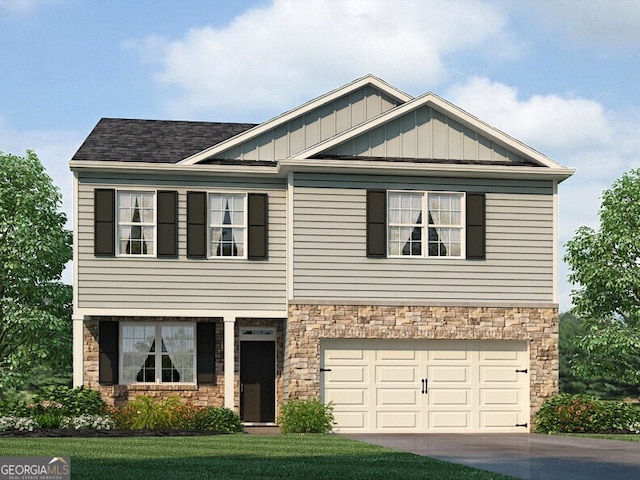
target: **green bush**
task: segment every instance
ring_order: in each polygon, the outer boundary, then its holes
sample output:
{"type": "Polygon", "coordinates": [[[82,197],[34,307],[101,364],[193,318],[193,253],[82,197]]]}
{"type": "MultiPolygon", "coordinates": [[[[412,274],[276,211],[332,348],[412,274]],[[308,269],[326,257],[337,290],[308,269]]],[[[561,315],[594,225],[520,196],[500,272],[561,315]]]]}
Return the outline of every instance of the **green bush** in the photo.
{"type": "Polygon", "coordinates": [[[640,414],[632,405],[619,401],[604,401],[588,395],[560,394],[544,402],[535,419],[535,433],[595,433],[615,431],[637,431],[640,427],[640,414]]]}
{"type": "Polygon", "coordinates": [[[238,433],[243,431],[242,421],[237,413],[227,408],[219,407],[206,407],[197,411],[195,418],[196,418],[194,428],[200,430],[214,431],[220,433],[238,433]]]}
{"type": "Polygon", "coordinates": [[[115,408],[110,410],[110,415],[118,428],[125,429],[151,429],[174,428],[176,425],[178,416],[176,410],[181,410],[184,406],[180,398],[176,396],[172,396],[164,400],[146,396],[139,396],[128,402],[125,407],[115,408]]]}
{"type": "Polygon", "coordinates": [[[333,410],[333,405],[330,403],[325,405],[315,398],[311,400],[290,400],[282,405],[278,422],[283,433],[327,433],[332,430],[334,421],[333,410]]]}
{"type": "Polygon", "coordinates": [[[104,412],[107,406],[97,391],[82,387],[72,388],[65,386],[59,386],[47,390],[42,394],[37,397],[36,401],[40,403],[46,401],[59,403],[63,406],[62,411],[63,415],[71,417],[86,415],[98,415],[104,412]]]}

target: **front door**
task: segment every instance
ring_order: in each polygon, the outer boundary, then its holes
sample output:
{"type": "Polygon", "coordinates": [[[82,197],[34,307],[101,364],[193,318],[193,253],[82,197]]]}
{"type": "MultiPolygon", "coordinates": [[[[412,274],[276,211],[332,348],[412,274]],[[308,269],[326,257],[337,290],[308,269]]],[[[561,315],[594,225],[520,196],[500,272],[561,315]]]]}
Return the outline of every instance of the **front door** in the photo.
{"type": "Polygon", "coordinates": [[[243,421],[248,422],[275,422],[275,341],[240,341],[240,414],[243,421]]]}

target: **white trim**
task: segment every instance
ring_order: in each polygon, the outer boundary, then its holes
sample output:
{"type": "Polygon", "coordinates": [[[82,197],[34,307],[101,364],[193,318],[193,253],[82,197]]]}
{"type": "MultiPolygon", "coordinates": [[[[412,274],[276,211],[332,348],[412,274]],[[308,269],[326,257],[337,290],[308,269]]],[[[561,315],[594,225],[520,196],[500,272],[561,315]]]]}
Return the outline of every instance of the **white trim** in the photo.
{"type": "Polygon", "coordinates": [[[118,343],[118,360],[119,364],[118,373],[118,385],[136,386],[159,385],[178,385],[193,386],[197,385],[197,328],[195,322],[180,322],[182,323],[160,321],[150,322],[128,321],[118,321],[119,334],[118,343]],[[155,352],[153,352],[155,359],[155,378],[154,382],[133,382],[125,383],[123,379],[124,362],[123,359],[124,352],[123,343],[123,330],[125,326],[150,326],[151,324],[154,328],[154,332],[155,352]],[[162,376],[162,358],[163,354],[162,345],[162,327],[175,325],[178,326],[190,326],[193,331],[193,347],[192,362],[193,382],[164,382],[161,380],[162,376]],[[160,340],[159,345],[157,340],[160,340]]]}
{"type": "Polygon", "coordinates": [[[224,407],[231,409],[235,409],[235,324],[236,318],[233,316],[225,316],[223,320],[224,330],[223,344],[224,352],[224,407]]]}
{"type": "Polygon", "coordinates": [[[417,298],[415,299],[368,299],[346,298],[335,299],[319,298],[297,298],[289,300],[289,305],[314,305],[337,306],[379,306],[402,307],[457,307],[482,308],[558,308],[558,303],[545,302],[497,301],[493,300],[483,301],[430,301],[417,298]]]}
{"type": "Polygon", "coordinates": [[[369,74],[348,84],[331,91],[254,127],[229,139],[182,160],[177,164],[184,165],[192,165],[196,163],[249,140],[307,113],[310,111],[368,85],[375,87],[390,96],[403,103],[410,101],[412,97],[371,74],[369,74]]]}
{"type": "Polygon", "coordinates": [[[73,211],[73,218],[72,222],[73,234],[72,272],[72,282],[73,286],[72,299],[74,318],[77,317],[75,313],[79,307],[79,294],[78,290],[79,266],[79,207],[79,184],[77,172],[74,172],[72,181],[73,195],[73,203],[72,207],[73,211]]]}
{"type": "Polygon", "coordinates": [[[72,321],[73,337],[73,387],[78,387],[84,385],[84,338],[83,340],[84,326],[83,319],[74,317],[72,321]]]}
{"type": "Polygon", "coordinates": [[[163,309],[144,309],[146,308],[134,309],[102,308],[79,308],[76,313],[77,318],[83,318],[87,321],[88,317],[97,316],[134,317],[161,317],[216,318],[232,317],[243,318],[287,318],[287,310],[203,310],[163,309]]]}
{"type": "Polygon", "coordinates": [[[286,269],[287,279],[286,286],[287,298],[292,298],[294,289],[294,212],[295,190],[294,184],[295,180],[293,171],[289,171],[287,177],[286,232],[286,269]]]}
{"type": "Polygon", "coordinates": [[[559,303],[559,278],[558,280],[559,272],[559,250],[558,246],[559,236],[559,206],[558,185],[558,181],[554,179],[553,184],[553,232],[552,236],[553,240],[553,252],[552,256],[553,260],[553,277],[552,281],[553,285],[553,303],[559,303]]]}
{"type": "Polygon", "coordinates": [[[178,173],[186,175],[201,175],[205,173],[218,176],[241,177],[259,177],[264,178],[268,176],[283,177],[291,172],[312,173],[366,174],[438,176],[477,178],[542,179],[546,180],[555,178],[561,181],[566,179],[575,173],[575,169],[560,166],[556,168],[494,165],[454,164],[403,162],[393,162],[369,160],[342,160],[290,158],[279,160],[277,166],[271,167],[225,166],[217,165],[200,165],[188,166],[172,164],[157,164],[126,162],[70,162],[71,171],[110,172],[178,173]]]}

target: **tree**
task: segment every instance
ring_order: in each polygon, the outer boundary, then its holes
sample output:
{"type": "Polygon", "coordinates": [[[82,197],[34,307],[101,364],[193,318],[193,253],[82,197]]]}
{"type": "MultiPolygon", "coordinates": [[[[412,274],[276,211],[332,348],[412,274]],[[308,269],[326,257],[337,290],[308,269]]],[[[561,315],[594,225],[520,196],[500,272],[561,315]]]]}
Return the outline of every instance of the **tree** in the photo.
{"type": "Polygon", "coordinates": [[[600,229],[596,231],[586,226],[580,227],[571,241],[567,242],[565,260],[570,267],[569,280],[578,287],[572,291],[574,313],[584,319],[586,332],[579,340],[579,349],[572,362],[575,372],[581,376],[592,378],[599,377],[618,380],[629,383],[640,384],[640,169],[627,172],[614,182],[611,188],[603,192],[601,209],[599,213],[600,229]]]}
{"type": "Polygon", "coordinates": [[[68,368],[71,363],[72,327],[71,320],[71,286],[63,284],[60,280],[65,265],[72,257],[72,233],[65,229],[66,215],[58,210],[61,205],[61,193],[46,173],[35,153],[27,150],[27,156],[21,157],[0,152],[0,394],[21,384],[34,370],[45,366],[53,369],[68,368]]]}

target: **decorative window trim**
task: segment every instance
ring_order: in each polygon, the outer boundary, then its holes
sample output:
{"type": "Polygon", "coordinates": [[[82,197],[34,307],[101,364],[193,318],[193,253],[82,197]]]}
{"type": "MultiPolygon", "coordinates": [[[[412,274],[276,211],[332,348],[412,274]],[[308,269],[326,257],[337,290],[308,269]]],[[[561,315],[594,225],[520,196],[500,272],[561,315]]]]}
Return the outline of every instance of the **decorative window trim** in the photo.
{"type": "Polygon", "coordinates": [[[217,260],[246,260],[248,256],[248,194],[244,192],[218,191],[209,191],[206,198],[207,216],[207,258],[217,260]],[[221,207],[221,222],[213,222],[212,215],[212,198],[216,196],[227,197],[227,205],[221,207]],[[234,211],[233,207],[229,211],[228,198],[242,198],[242,223],[234,223],[232,219],[234,211]],[[230,234],[232,238],[225,240],[224,244],[229,241],[232,243],[227,247],[233,249],[238,249],[236,242],[241,246],[242,254],[230,255],[224,255],[225,246],[223,243],[223,237],[230,234]],[[214,247],[214,242],[213,233],[214,229],[221,229],[218,245],[214,247]],[[241,229],[241,238],[236,237],[235,233],[241,229]],[[219,255],[214,255],[215,248],[223,254],[219,255]]]}
{"type": "MultiPolygon", "coordinates": [[[[423,258],[445,260],[457,260],[466,258],[466,192],[452,191],[442,191],[388,190],[387,195],[387,225],[386,229],[387,251],[387,257],[396,259],[401,258],[423,258]],[[438,195],[450,195],[460,198],[460,222],[456,224],[436,224],[430,223],[429,198],[438,195]],[[391,202],[389,198],[393,194],[421,196],[420,202],[421,208],[419,218],[414,222],[407,223],[397,222],[392,222],[392,215],[390,214],[391,202]],[[430,231],[434,228],[450,228],[459,232],[459,238],[460,250],[459,255],[430,255],[429,241],[430,231]],[[411,254],[392,254],[393,242],[391,235],[391,228],[419,229],[419,241],[410,246],[412,252],[420,246],[419,253],[411,254]]],[[[408,235],[413,236],[413,231],[408,235]]]]}
{"type": "MultiPolygon", "coordinates": [[[[124,385],[196,385],[198,378],[197,359],[198,351],[197,327],[195,322],[120,322],[119,327],[119,362],[118,383],[124,385]],[[132,352],[125,352],[124,345],[125,339],[123,330],[127,327],[153,327],[154,331],[154,382],[134,381],[126,381],[124,372],[127,367],[125,360],[125,355],[132,352]],[[162,330],[163,327],[188,327],[192,329],[192,355],[191,372],[194,380],[185,382],[181,381],[174,382],[170,381],[162,381],[162,364],[163,356],[171,357],[169,352],[164,352],[162,347],[163,343],[162,330]]],[[[153,353],[149,352],[147,358],[153,353]]]]}
{"type": "Polygon", "coordinates": [[[115,194],[115,243],[116,257],[125,258],[157,258],[157,213],[157,201],[158,195],[157,190],[145,189],[116,189],[115,194]],[[153,205],[153,220],[150,222],[123,222],[120,220],[121,200],[121,194],[131,194],[152,195],[153,205]],[[141,228],[153,228],[152,241],[152,253],[129,253],[121,251],[121,244],[120,229],[124,226],[132,226],[139,223],[141,228]]]}

